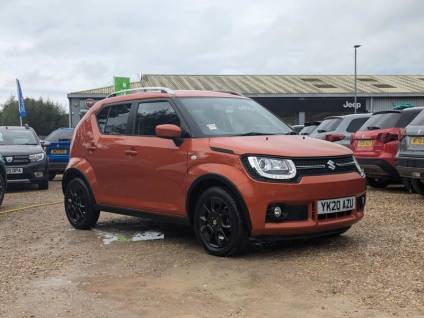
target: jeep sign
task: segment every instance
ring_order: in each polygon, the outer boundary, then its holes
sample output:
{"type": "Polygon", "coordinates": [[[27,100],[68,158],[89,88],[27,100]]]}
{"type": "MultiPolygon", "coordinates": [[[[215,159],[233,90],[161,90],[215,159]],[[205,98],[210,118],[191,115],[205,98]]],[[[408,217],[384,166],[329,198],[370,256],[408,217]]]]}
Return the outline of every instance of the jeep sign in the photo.
{"type": "Polygon", "coordinates": [[[361,103],[357,102],[356,103],[356,104],[353,102],[346,101],[343,105],[344,108],[351,108],[360,109],[361,107],[361,103]]]}

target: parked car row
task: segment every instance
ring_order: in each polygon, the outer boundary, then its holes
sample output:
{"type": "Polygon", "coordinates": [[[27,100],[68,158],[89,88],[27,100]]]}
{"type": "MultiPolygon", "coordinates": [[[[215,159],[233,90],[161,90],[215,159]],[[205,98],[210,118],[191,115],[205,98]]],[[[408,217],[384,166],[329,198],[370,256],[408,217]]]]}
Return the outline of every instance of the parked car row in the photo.
{"type": "Polygon", "coordinates": [[[383,188],[392,183],[404,183],[407,188],[424,195],[424,112],[422,107],[407,108],[376,112],[372,114],[356,114],[341,116],[333,116],[325,118],[321,123],[305,124],[300,134],[341,144],[352,149],[356,158],[363,169],[367,177],[368,184],[374,187],[383,188]]]}
{"type": "Polygon", "coordinates": [[[0,204],[2,203],[7,186],[7,184],[36,184],[42,190],[47,190],[49,185],[48,180],[54,178],[56,173],[63,173],[69,160],[69,150],[73,129],[67,128],[59,129],[51,133],[46,139],[46,141],[41,141],[34,130],[28,126],[0,126],[0,204]]]}

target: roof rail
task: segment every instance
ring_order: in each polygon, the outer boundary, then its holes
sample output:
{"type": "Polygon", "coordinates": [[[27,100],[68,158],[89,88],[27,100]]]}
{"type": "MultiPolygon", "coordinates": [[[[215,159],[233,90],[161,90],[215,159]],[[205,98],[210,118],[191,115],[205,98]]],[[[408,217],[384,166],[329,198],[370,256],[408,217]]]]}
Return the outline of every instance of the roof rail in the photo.
{"type": "Polygon", "coordinates": [[[114,92],[106,97],[108,98],[113,97],[119,95],[117,94],[136,92],[158,92],[163,93],[174,94],[174,91],[168,88],[164,87],[138,87],[140,88],[135,88],[122,90],[114,92]]]}
{"type": "Polygon", "coordinates": [[[228,90],[217,90],[216,92],[224,93],[240,96],[245,96],[241,93],[236,91],[228,90]]]}

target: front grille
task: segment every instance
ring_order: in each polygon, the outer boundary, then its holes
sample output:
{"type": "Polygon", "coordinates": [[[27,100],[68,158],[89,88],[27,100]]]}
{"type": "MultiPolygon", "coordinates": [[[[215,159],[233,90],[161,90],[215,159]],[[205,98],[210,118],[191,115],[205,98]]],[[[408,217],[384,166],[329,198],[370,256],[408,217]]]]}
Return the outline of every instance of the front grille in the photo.
{"type": "Polygon", "coordinates": [[[323,214],[319,214],[318,216],[318,220],[324,220],[331,219],[340,218],[344,217],[349,216],[352,214],[352,211],[344,211],[342,212],[331,213],[323,214]]]}
{"type": "Polygon", "coordinates": [[[8,155],[4,156],[4,160],[6,165],[19,165],[31,163],[28,155],[21,155],[7,156],[8,155]]]}
{"type": "Polygon", "coordinates": [[[356,172],[357,170],[355,163],[353,160],[352,156],[346,156],[342,157],[334,157],[312,158],[293,159],[296,166],[297,171],[300,176],[305,176],[326,175],[340,173],[356,172]]]}
{"type": "Polygon", "coordinates": [[[253,178],[260,181],[283,183],[295,183],[300,181],[303,176],[311,176],[328,175],[353,172],[358,172],[352,156],[327,157],[309,158],[286,158],[293,160],[296,167],[297,173],[293,179],[283,180],[265,178],[258,174],[255,169],[251,167],[248,161],[248,156],[241,157],[241,159],[246,169],[253,178]]]}

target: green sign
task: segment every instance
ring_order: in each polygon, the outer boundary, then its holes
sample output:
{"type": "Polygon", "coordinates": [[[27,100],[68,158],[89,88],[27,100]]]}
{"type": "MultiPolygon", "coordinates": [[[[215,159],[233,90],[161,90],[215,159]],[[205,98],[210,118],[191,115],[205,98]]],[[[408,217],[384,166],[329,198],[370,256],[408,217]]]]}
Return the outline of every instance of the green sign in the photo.
{"type": "Polygon", "coordinates": [[[114,77],[114,91],[116,92],[124,90],[130,89],[130,78],[128,77],[114,77]]]}

